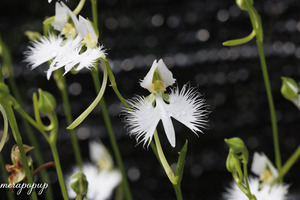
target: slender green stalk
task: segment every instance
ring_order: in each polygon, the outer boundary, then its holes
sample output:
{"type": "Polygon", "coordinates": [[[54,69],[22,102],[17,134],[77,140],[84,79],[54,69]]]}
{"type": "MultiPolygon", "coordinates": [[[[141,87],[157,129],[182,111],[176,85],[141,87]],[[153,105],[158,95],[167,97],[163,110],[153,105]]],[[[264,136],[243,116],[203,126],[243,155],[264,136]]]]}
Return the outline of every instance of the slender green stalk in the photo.
{"type": "MultiPolygon", "coordinates": [[[[32,173],[28,165],[28,163],[26,155],[24,150],[23,145],[22,139],[20,134],[13,110],[10,106],[6,106],[4,109],[6,110],[7,116],[9,120],[9,122],[13,135],[18,146],[23,164],[23,166],[25,170],[27,179],[29,184],[33,185],[33,180],[32,173]]],[[[37,195],[35,190],[32,190],[31,199],[36,200],[37,200],[37,195]]]]}
{"type": "Polygon", "coordinates": [[[56,114],[57,113],[52,113],[52,115],[49,115],[50,121],[53,121],[53,125],[54,123],[55,125],[53,129],[50,134],[49,139],[49,143],[52,153],[54,161],[57,174],[61,190],[64,200],[69,200],[69,199],[65,183],[63,175],[61,166],[57,149],[56,144],[58,132],[58,120],[56,114]]]}
{"type": "Polygon", "coordinates": [[[69,199],[65,183],[64,179],[60,162],[56,145],[54,142],[50,142],[50,146],[52,153],[54,161],[57,174],[61,190],[64,200],[69,200],[69,199]]]}
{"type": "Polygon", "coordinates": [[[258,40],[257,41],[257,45],[259,53],[262,70],[264,80],[265,84],[266,91],[269,104],[270,113],[272,126],[273,134],[273,141],[274,145],[275,159],[277,169],[280,173],[281,169],[281,159],[279,141],[278,136],[278,132],[276,116],[275,108],[272,95],[270,83],[268,73],[265,57],[263,47],[262,41],[258,40]]]}
{"type": "MultiPolygon", "coordinates": [[[[54,76],[57,86],[59,89],[61,93],[63,103],[64,111],[65,111],[67,124],[69,125],[72,123],[73,119],[71,112],[70,104],[67,91],[67,86],[65,78],[62,73],[62,69],[60,69],[55,71],[55,75],[54,76]]],[[[80,170],[82,170],[83,164],[80,148],[79,143],[77,138],[76,133],[74,129],[70,129],[72,130],[69,130],[73,147],[74,152],[76,161],[78,166],[80,170]]]]}
{"type": "Polygon", "coordinates": [[[182,199],[182,194],[180,184],[173,184],[173,186],[177,199],[178,200],[182,200],[183,198],[182,199]]]}
{"type": "Polygon", "coordinates": [[[170,181],[173,185],[175,185],[177,184],[174,173],[173,172],[170,166],[167,161],[162,149],[158,135],[157,131],[155,129],[154,138],[157,150],[158,155],[161,163],[170,181]]]}
{"type": "MultiPolygon", "coordinates": [[[[7,171],[6,171],[5,167],[5,163],[1,152],[0,155],[0,168],[3,180],[7,183],[8,177],[7,171]]],[[[6,192],[8,200],[14,200],[15,198],[11,190],[7,190],[7,192],[6,192]]]]}
{"type": "Polygon", "coordinates": [[[279,171],[279,175],[277,179],[280,180],[282,180],[285,175],[289,170],[295,163],[298,159],[300,156],[300,144],[297,149],[288,160],[283,166],[280,172],[279,171]]]}
{"type": "MultiPolygon", "coordinates": [[[[107,110],[105,101],[103,97],[102,97],[100,101],[100,105],[105,124],[107,129],[111,144],[113,149],[114,155],[116,159],[117,164],[121,172],[122,176],[122,183],[124,188],[124,192],[127,200],[133,199],[132,198],[128,182],[125,170],[121,156],[116,140],[113,129],[108,112],[107,110]]],[[[91,71],[92,75],[96,91],[99,92],[100,90],[100,82],[98,74],[98,70],[99,69],[95,68],[91,71]]],[[[105,68],[106,68],[106,66],[102,66],[105,68]]]]}

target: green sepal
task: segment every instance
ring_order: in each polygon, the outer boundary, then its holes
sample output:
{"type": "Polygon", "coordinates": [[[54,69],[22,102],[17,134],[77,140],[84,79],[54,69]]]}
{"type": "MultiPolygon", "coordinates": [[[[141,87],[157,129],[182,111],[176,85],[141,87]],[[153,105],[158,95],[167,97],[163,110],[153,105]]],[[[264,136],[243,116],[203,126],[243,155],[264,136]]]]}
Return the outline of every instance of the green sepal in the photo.
{"type": "Polygon", "coordinates": [[[241,160],[242,163],[248,163],[249,154],[245,144],[244,143],[240,138],[236,137],[229,139],[225,139],[225,141],[229,147],[230,148],[230,152],[234,154],[237,158],[241,160]]]}
{"type": "Polygon", "coordinates": [[[222,43],[225,46],[234,46],[244,44],[250,41],[254,38],[256,34],[255,30],[253,30],[249,35],[243,38],[237,39],[226,41],[222,43]]]}

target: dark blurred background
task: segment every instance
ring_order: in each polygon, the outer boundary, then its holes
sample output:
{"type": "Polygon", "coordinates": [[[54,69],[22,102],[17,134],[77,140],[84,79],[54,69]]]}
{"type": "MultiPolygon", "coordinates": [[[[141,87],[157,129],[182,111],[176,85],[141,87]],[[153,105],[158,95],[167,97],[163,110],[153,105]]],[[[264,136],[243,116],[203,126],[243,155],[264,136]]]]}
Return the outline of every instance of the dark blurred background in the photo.
{"type": "MultiPolygon", "coordinates": [[[[182,186],[183,197],[187,200],[198,199],[213,200],[220,199],[222,192],[232,179],[231,174],[226,171],[225,165],[228,149],[223,139],[237,136],[243,139],[248,147],[251,159],[255,151],[264,152],[274,162],[271,125],[267,100],[255,40],[245,45],[234,47],[224,47],[221,42],[246,36],[252,31],[248,13],[240,11],[233,0],[150,0],[98,0],[100,35],[99,41],[105,46],[121,93],[127,99],[140,95],[148,95],[148,91],[139,86],[139,80],[143,78],[151,66],[153,60],[163,58],[166,64],[171,70],[180,88],[188,82],[202,93],[212,112],[209,117],[210,128],[198,137],[180,123],[175,122],[177,147],[172,149],[159,126],[159,131],[166,156],[171,164],[177,162],[177,153],[188,138],[189,144],[182,186]]],[[[277,113],[282,161],[286,161],[300,143],[300,114],[296,107],[280,95],[281,76],[289,76],[300,82],[300,68],[299,64],[300,54],[300,2],[296,0],[266,0],[255,1],[255,5],[262,18],[265,36],[265,51],[277,113]]],[[[55,0],[50,4],[45,0],[0,0],[0,28],[1,36],[12,52],[16,80],[26,103],[28,112],[32,114],[32,93],[41,88],[54,94],[58,101],[57,111],[59,115],[61,128],[58,140],[58,147],[64,172],[68,172],[75,163],[69,134],[65,129],[66,125],[60,95],[52,77],[48,82],[43,67],[31,71],[24,61],[24,53],[29,43],[24,33],[27,30],[42,32],[42,23],[45,17],[54,15],[55,0]]],[[[105,97],[130,183],[134,199],[156,200],[176,199],[173,189],[151,149],[144,149],[142,145],[136,146],[135,139],[128,136],[120,115],[122,106],[110,87],[105,91],[105,97]]],[[[79,74],[74,75],[70,73],[66,75],[69,88],[73,117],[77,116],[89,105],[96,95],[90,73],[83,69],[79,74]]],[[[88,141],[100,138],[111,151],[111,148],[99,107],[76,129],[85,162],[89,160],[88,141]]],[[[290,186],[290,199],[299,199],[300,183],[299,160],[284,179],[290,186]]],[[[50,150],[41,134],[35,133],[40,142],[45,161],[52,161],[50,150]]],[[[10,150],[14,142],[11,136],[3,150],[6,163],[11,163],[10,150]]],[[[54,169],[49,169],[56,192],[57,199],[61,198],[54,169]]],[[[88,0],[80,15],[92,19],[90,2],[88,0]]],[[[66,4],[72,9],[76,8],[77,1],[71,0],[66,4]]],[[[1,199],[5,199],[5,192],[0,190],[1,199]]],[[[27,140],[25,133],[23,133],[24,144],[27,140]]]]}

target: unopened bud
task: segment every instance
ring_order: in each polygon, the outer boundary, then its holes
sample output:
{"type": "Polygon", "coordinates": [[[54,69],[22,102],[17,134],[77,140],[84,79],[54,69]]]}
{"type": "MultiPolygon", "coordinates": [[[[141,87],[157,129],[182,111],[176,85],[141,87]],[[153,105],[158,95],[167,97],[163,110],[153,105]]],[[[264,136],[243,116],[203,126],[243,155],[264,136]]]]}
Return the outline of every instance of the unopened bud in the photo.
{"type": "Polygon", "coordinates": [[[56,101],[53,95],[40,89],[39,90],[39,95],[38,106],[40,111],[45,114],[49,114],[53,112],[55,109],[56,105],[56,101]]]}
{"type": "Polygon", "coordinates": [[[295,100],[293,99],[298,98],[299,87],[295,81],[291,78],[286,77],[282,77],[282,83],[281,92],[284,97],[289,100],[295,100]]]}
{"type": "Polygon", "coordinates": [[[85,173],[79,172],[77,173],[73,175],[72,174],[71,181],[71,187],[77,195],[83,196],[86,195],[86,194],[88,190],[88,182],[85,175],[83,174],[85,173]]]}
{"type": "Polygon", "coordinates": [[[225,139],[225,141],[229,147],[230,148],[230,152],[234,153],[242,162],[247,163],[248,163],[248,160],[249,154],[245,144],[244,143],[240,138],[236,137],[229,139],[225,139]]]}

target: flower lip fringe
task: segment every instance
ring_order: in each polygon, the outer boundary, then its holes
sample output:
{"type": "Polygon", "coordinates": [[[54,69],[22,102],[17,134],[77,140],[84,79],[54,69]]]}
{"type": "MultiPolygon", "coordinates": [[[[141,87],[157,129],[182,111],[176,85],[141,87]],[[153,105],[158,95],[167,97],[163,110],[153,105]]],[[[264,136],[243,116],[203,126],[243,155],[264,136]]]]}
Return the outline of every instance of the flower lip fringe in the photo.
{"type": "Polygon", "coordinates": [[[162,120],[165,132],[172,147],[175,147],[175,133],[171,117],[182,123],[198,136],[197,132],[203,133],[202,129],[208,128],[207,121],[208,115],[209,113],[207,104],[205,104],[205,100],[201,98],[201,94],[194,88],[190,88],[189,84],[185,84],[180,92],[178,87],[171,89],[168,102],[165,101],[160,95],[156,95],[155,100],[151,99],[151,95],[147,97],[137,96],[127,102],[131,108],[124,110],[125,118],[125,122],[128,128],[129,134],[136,137],[138,144],[142,142],[148,147],[150,144],[155,130],[160,120],[162,120]]]}

